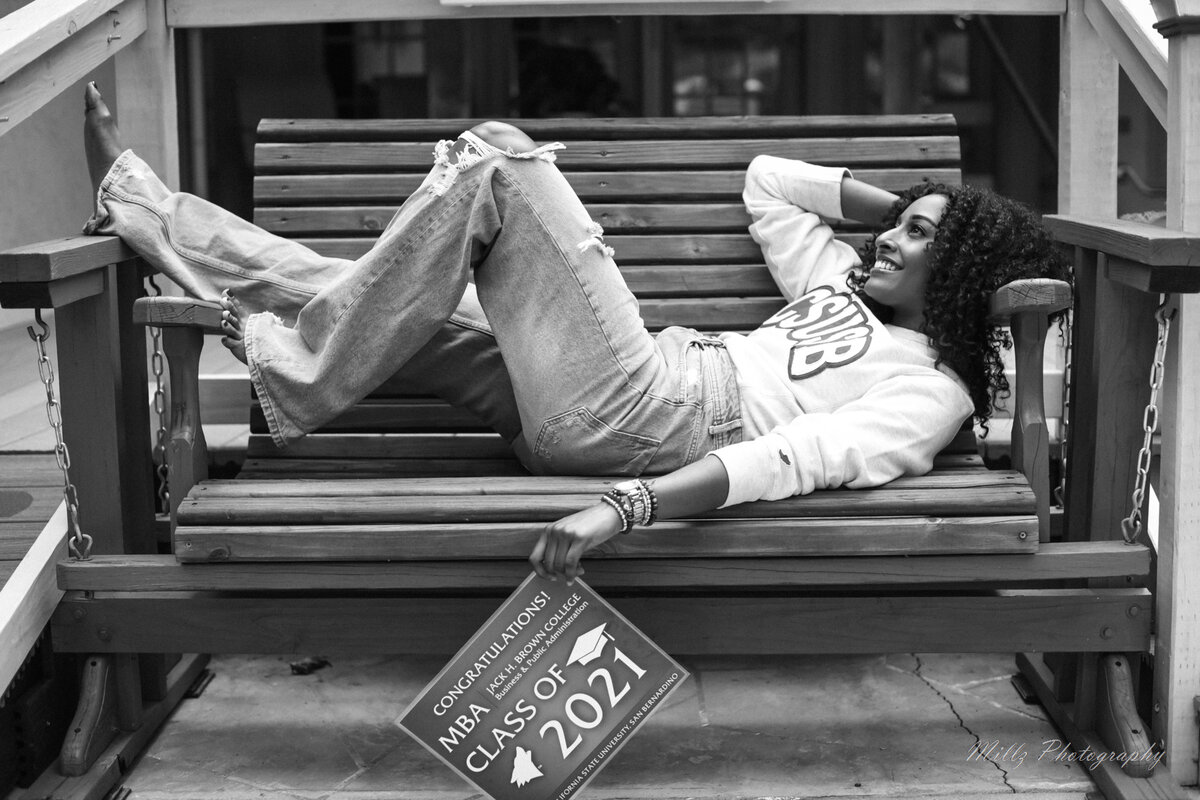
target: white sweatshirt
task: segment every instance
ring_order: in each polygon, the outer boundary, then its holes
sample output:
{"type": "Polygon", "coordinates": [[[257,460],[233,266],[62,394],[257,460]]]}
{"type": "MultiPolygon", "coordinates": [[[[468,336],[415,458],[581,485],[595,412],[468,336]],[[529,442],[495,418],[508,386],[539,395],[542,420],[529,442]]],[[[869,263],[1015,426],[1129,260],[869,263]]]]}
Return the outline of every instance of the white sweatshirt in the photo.
{"type": "Polygon", "coordinates": [[[846,275],[861,262],[853,248],[837,240],[823,218],[841,218],[841,182],[846,170],[760,155],[749,166],[743,198],[753,221],[749,232],[762,248],[767,265],[789,304],[751,334],[724,334],[722,338],[735,366],[741,397],[745,441],[712,451],[728,471],[731,489],[722,507],[760,499],[777,499],[838,486],[861,488],[884,484],[899,476],[927,473],[935,455],[951,441],[974,408],[964,384],[950,369],[935,367],[936,352],[924,334],[881,323],[847,287],[846,275]]]}

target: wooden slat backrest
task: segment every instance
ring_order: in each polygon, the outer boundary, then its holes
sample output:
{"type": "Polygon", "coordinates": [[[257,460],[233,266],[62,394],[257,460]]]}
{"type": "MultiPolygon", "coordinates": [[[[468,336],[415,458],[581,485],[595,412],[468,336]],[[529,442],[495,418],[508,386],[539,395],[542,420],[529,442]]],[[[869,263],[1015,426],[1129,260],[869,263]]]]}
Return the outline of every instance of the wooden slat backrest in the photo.
{"type": "MultiPolygon", "coordinates": [[[[848,166],[865,180],[895,191],[922,181],[959,183],[959,147],[954,119],[946,114],[913,116],[520,120],[518,124],[539,142],[562,141],[567,148],[557,154],[559,167],[601,225],[651,331],[676,324],[708,331],[751,330],[781,307],[782,299],[746,229],[749,219],[740,200],[746,167],[754,155],[767,153],[848,166]]],[[[432,165],[433,145],[474,125],[472,120],[263,120],[255,157],[255,221],[261,226],[304,243],[327,255],[353,259],[366,251],[406,197],[417,188],[432,165]]],[[[330,432],[397,430],[439,432],[483,430],[480,422],[433,399],[404,399],[403,389],[385,387],[376,397],[329,427],[330,432]]],[[[837,236],[858,248],[868,234],[858,225],[839,223],[837,236]]],[[[264,431],[263,421],[256,415],[255,430],[264,431]]]]}
{"type": "MultiPolygon", "coordinates": [[[[759,250],[746,234],[747,217],[740,201],[744,170],[755,154],[766,153],[852,167],[863,179],[894,190],[923,181],[959,182],[959,146],[952,117],[943,114],[885,117],[728,118],[609,120],[527,120],[519,124],[539,141],[561,140],[568,148],[558,154],[558,165],[607,232],[622,265],[762,265],[759,250]]],[[[255,220],[265,228],[301,241],[328,255],[353,258],[363,253],[431,167],[433,142],[452,137],[473,123],[465,120],[397,121],[265,120],[260,126],[255,161],[255,220]]],[[[715,296],[757,296],[771,288],[770,280],[752,270],[734,269],[715,296]]],[[[841,234],[855,245],[862,243],[862,229],[844,225],[841,234]]],[[[657,288],[643,284],[634,292],[654,296],[657,288]]]]}

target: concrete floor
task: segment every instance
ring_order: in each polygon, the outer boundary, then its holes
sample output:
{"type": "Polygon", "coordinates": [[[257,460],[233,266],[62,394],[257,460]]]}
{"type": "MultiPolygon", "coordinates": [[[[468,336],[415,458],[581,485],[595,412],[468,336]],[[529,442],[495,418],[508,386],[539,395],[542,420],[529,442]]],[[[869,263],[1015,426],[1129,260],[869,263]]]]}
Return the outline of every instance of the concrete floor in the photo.
{"type": "MultiPolygon", "coordinates": [[[[1012,657],[985,655],[895,655],[874,657],[703,658],[680,659],[693,675],[580,795],[587,798],[914,797],[993,798],[1025,795],[1044,800],[1082,800],[1096,788],[1080,766],[1041,752],[1060,736],[1037,706],[1024,705],[1009,681],[1014,671],[1012,657]]],[[[217,657],[210,666],[216,677],[199,698],[184,701],[125,780],[134,800],[317,800],[437,800],[480,795],[395,726],[393,721],[445,662],[442,658],[340,658],[333,654],[328,667],[306,676],[293,675],[286,657],[217,657]]]]}

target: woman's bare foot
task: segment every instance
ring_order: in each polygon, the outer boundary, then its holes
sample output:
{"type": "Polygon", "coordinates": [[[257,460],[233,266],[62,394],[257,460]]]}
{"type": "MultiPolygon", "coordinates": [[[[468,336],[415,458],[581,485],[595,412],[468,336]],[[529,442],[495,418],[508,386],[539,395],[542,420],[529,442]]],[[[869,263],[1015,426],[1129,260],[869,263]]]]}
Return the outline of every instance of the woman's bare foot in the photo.
{"type": "Polygon", "coordinates": [[[85,88],[85,112],[84,141],[89,173],[94,191],[98,190],[101,182],[116,159],[125,150],[120,141],[120,135],[114,120],[95,83],[90,81],[85,88]]]}
{"type": "Polygon", "coordinates": [[[244,312],[241,303],[226,290],[221,296],[220,301],[223,309],[222,318],[222,327],[226,334],[220,341],[241,363],[246,364],[247,360],[242,323],[244,312]]]}

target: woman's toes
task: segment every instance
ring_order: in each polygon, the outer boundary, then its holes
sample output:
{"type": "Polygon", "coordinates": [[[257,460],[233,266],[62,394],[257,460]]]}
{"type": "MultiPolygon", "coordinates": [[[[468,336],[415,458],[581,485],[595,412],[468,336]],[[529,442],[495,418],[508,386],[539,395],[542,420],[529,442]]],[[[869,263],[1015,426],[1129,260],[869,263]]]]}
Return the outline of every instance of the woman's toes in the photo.
{"type": "Polygon", "coordinates": [[[222,315],[222,327],[228,337],[242,339],[242,331],[240,325],[240,320],[229,311],[224,311],[222,315]]]}
{"type": "Polygon", "coordinates": [[[222,327],[226,335],[221,340],[223,345],[232,352],[237,359],[243,363],[247,363],[246,349],[244,339],[243,323],[244,319],[244,310],[239,300],[226,290],[221,296],[219,301],[222,307],[222,327]]]}
{"type": "Polygon", "coordinates": [[[240,329],[242,321],[245,317],[244,309],[240,301],[234,296],[225,291],[220,298],[220,303],[223,309],[223,318],[227,319],[235,326],[240,329]]]}

